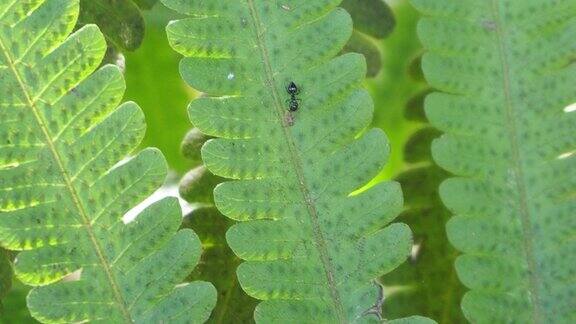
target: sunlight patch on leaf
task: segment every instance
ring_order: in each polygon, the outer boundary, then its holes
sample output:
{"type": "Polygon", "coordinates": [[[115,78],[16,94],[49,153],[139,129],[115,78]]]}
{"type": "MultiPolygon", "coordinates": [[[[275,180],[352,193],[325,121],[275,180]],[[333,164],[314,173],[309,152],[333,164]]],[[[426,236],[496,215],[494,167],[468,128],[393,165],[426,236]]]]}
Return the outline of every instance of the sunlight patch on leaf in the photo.
{"type": "Polygon", "coordinates": [[[564,112],[568,113],[576,111],[576,103],[569,105],[568,106],[564,108],[564,112]]]}

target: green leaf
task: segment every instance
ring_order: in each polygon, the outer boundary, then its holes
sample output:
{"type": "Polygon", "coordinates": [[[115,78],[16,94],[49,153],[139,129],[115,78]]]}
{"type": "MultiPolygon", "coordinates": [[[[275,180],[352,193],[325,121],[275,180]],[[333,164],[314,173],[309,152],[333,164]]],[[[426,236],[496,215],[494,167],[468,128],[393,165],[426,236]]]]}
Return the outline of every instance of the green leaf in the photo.
{"type": "Polygon", "coordinates": [[[382,39],[388,36],[394,29],[396,23],[392,9],[388,6],[384,0],[343,0],[341,6],[349,12],[354,22],[354,30],[378,39],[382,39]]]}
{"type": "Polygon", "coordinates": [[[145,23],[139,8],[132,0],[80,0],[81,4],[80,16],[78,20],[79,27],[89,24],[95,24],[99,26],[109,42],[117,48],[130,51],[136,50],[141,44],[144,37],[145,23]]]}
{"type": "Polygon", "coordinates": [[[145,9],[152,9],[158,1],[159,0],[134,0],[134,4],[135,2],[140,8],[145,9]]]}
{"type": "Polygon", "coordinates": [[[117,108],[125,87],[121,73],[117,67],[108,65],[96,71],[106,51],[105,38],[95,25],[88,25],[69,36],[78,16],[79,2],[68,0],[44,0],[31,3],[18,1],[0,4],[0,139],[0,189],[2,193],[0,221],[0,245],[11,250],[19,250],[14,271],[19,280],[35,287],[26,298],[32,316],[43,322],[72,322],[95,321],[112,323],[129,322],[175,322],[185,320],[201,321],[208,318],[217,294],[211,284],[202,282],[178,285],[194,267],[201,255],[199,238],[190,230],[177,231],[181,221],[180,207],[175,199],[165,199],[144,210],[135,220],[126,224],[121,217],[161,185],[166,176],[166,161],[157,149],[134,152],[145,132],[144,115],[134,103],[126,103],[117,108]],[[121,160],[133,152],[134,157],[121,160]]]}
{"type": "Polygon", "coordinates": [[[417,57],[413,58],[408,67],[409,74],[412,78],[413,79],[418,81],[425,82],[425,78],[422,69],[422,64],[421,59],[422,61],[422,55],[418,55],[417,57]]]}
{"type": "Polygon", "coordinates": [[[26,306],[26,297],[30,289],[30,287],[24,285],[17,280],[14,280],[11,288],[7,295],[4,298],[2,302],[2,308],[0,311],[0,324],[34,324],[39,323],[30,314],[26,306]]]}
{"type": "Polygon", "coordinates": [[[455,261],[459,278],[469,289],[462,301],[462,308],[467,319],[474,323],[576,323],[575,299],[576,291],[575,217],[576,203],[575,135],[576,114],[565,108],[576,102],[576,66],[573,61],[576,54],[576,3],[572,0],[550,1],[485,1],[413,0],[414,5],[427,16],[419,24],[419,35],[427,50],[422,63],[426,78],[437,91],[426,98],[427,115],[433,125],[446,133],[432,145],[433,157],[440,166],[457,176],[442,183],[440,191],[444,203],[454,214],[447,226],[449,240],[464,254],[455,261]]]}
{"type": "Polygon", "coordinates": [[[262,301],[255,310],[256,322],[309,322],[326,323],[376,320],[381,313],[381,288],[373,280],[397,267],[409,255],[412,234],[405,224],[388,225],[402,209],[402,195],[397,182],[382,183],[358,195],[349,196],[378,173],[386,161],[389,148],[383,132],[372,128],[356,138],[371,122],[372,100],[360,86],[366,72],[365,59],[355,53],[333,58],[346,43],[352,32],[352,19],[343,9],[337,8],[339,1],[295,1],[288,6],[261,0],[194,2],[179,0],[162,0],[167,6],[196,17],[173,22],[167,28],[171,45],[186,57],[181,64],[181,75],[194,87],[208,95],[191,103],[189,111],[193,124],[208,135],[217,137],[203,145],[202,154],[207,168],[216,175],[237,180],[220,184],[215,190],[216,205],[224,215],[240,222],[227,231],[227,240],[235,254],[245,261],[236,270],[241,286],[250,295],[262,301]],[[297,96],[302,100],[299,111],[289,113],[287,86],[292,80],[302,89],[297,96]]]}
{"type": "Polygon", "coordinates": [[[394,30],[395,24],[395,19],[391,8],[382,0],[343,0],[341,6],[349,12],[354,22],[354,31],[352,37],[343,49],[343,53],[352,53],[354,52],[363,54],[367,60],[368,72],[367,77],[375,77],[379,73],[382,67],[382,54],[380,50],[376,45],[375,41],[385,38],[394,30]]]}
{"type": "Polygon", "coordinates": [[[433,140],[439,137],[442,134],[436,129],[427,125],[425,125],[413,134],[408,140],[404,151],[404,155],[406,162],[410,163],[415,164],[423,162],[430,162],[432,158],[431,155],[431,149],[430,147],[433,140]]]}
{"type": "Polygon", "coordinates": [[[1,301],[8,293],[11,287],[12,283],[13,274],[12,265],[12,259],[8,251],[4,250],[5,249],[0,248],[0,315],[2,312],[1,307],[1,301]]]}
{"type": "Polygon", "coordinates": [[[385,321],[385,323],[390,324],[431,324],[436,323],[436,322],[430,319],[419,316],[411,316],[406,318],[388,321],[385,321]]]}
{"type": "Polygon", "coordinates": [[[453,263],[457,254],[453,247],[449,244],[445,231],[445,226],[449,213],[442,204],[437,193],[439,183],[447,177],[446,172],[432,165],[414,167],[401,174],[396,178],[401,184],[407,198],[406,203],[407,208],[398,219],[407,223],[413,229],[415,245],[410,261],[405,263],[393,272],[382,279],[384,284],[389,285],[399,291],[390,295],[384,306],[389,317],[393,318],[407,316],[416,312],[435,319],[440,323],[464,323],[464,318],[458,306],[464,290],[456,275],[453,263]]]}
{"type": "Polygon", "coordinates": [[[218,291],[218,301],[208,323],[252,323],[254,310],[257,304],[257,300],[247,295],[241,288],[236,275],[236,270],[241,261],[226,244],[226,231],[236,222],[221,215],[214,205],[213,191],[216,185],[225,180],[214,175],[201,164],[200,149],[209,138],[198,129],[194,127],[186,136],[182,144],[183,153],[197,167],[188,172],[181,180],[179,188],[181,197],[196,207],[184,220],[183,227],[193,229],[199,235],[204,251],[199,265],[189,277],[188,280],[204,280],[214,283],[218,291]]]}
{"type": "Polygon", "coordinates": [[[181,149],[182,155],[186,158],[190,160],[193,165],[198,165],[202,163],[201,156],[201,149],[205,142],[211,138],[203,133],[197,128],[193,128],[187,133],[183,140],[181,145],[181,149]]]}
{"type": "Polygon", "coordinates": [[[352,53],[354,52],[363,54],[365,56],[367,63],[367,77],[375,77],[380,71],[382,67],[381,54],[380,50],[376,44],[373,40],[358,32],[354,31],[349,41],[343,49],[343,53],[352,53]]]}
{"type": "Polygon", "coordinates": [[[367,81],[368,88],[375,101],[375,110],[373,126],[382,128],[389,137],[392,149],[390,161],[374,182],[391,179],[396,176],[406,168],[402,149],[411,135],[420,125],[404,118],[406,103],[417,93],[427,88],[425,83],[413,78],[408,72],[414,59],[420,55],[422,50],[416,34],[416,27],[419,16],[415,9],[405,0],[394,1],[392,9],[397,20],[397,24],[393,33],[379,44],[384,56],[382,71],[378,77],[367,81]]]}
{"type": "Polygon", "coordinates": [[[409,99],[406,105],[406,108],[404,112],[404,116],[407,120],[428,123],[425,113],[424,105],[425,99],[433,90],[431,89],[424,89],[409,99]]]}
{"type": "Polygon", "coordinates": [[[203,166],[201,165],[187,172],[182,179],[179,187],[179,191],[182,198],[190,202],[194,202],[214,204],[213,193],[213,189],[220,183],[224,181],[224,179],[214,175],[203,166]]]}
{"type": "MultiPolygon", "coordinates": [[[[405,193],[406,201],[406,208],[399,218],[413,229],[415,242],[410,259],[396,270],[382,278],[383,283],[393,292],[386,301],[385,308],[391,318],[408,316],[416,310],[421,314],[436,319],[440,323],[461,323],[465,321],[459,306],[464,290],[456,275],[454,263],[457,253],[448,240],[445,230],[445,226],[450,214],[441,202],[438,192],[438,185],[450,175],[433,163],[430,148],[432,141],[440,135],[439,131],[429,125],[424,117],[424,103],[419,93],[414,100],[409,100],[405,109],[407,114],[422,116],[423,122],[418,130],[408,139],[404,151],[404,157],[409,169],[397,176],[396,180],[400,182],[405,193]]],[[[432,91],[426,90],[426,94],[432,91]]]]}
{"type": "Polygon", "coordinates": [[[213,191],[216,185],[224,181],[225,179],[215,176],[203,166],[200,157],[200,148],[210,138],[194,127],[187,135],[183,143],[183,151],[187,157],[192,158],[192,163],[198,166],[190,171],[182,178],[179,188],[181,197],[196,207],[184,220],[183,227],[193,229],[199,235],[204,251],[199,265],[189,277],[188,280],[204,280],[215,283],[218,293],[218,301],[208,323],[253,323],[253,313],[258,301],[247,295],[241,288],[236,275],[236,270],[241,261],[226,244],[226,231],[236,222],[221,215],[214,205],[213,191]]]}
{"type": "Polygon", "coordinates": [[[257,300],[248,296],[241,288],[236,276],[236,269],[241,262],[227,245],[225,236],[227,231],[235,222],[222,216],[214,206],[196,209],[184,219],[183,227],[192,229],[199,235],[204,251],[199,265],[189,277],[188,280],[204,280],[214,283],[218,291],[218,301],[208,323],[253,323],[253,312],[257,304],[257,300]]]}
{"type": "Polygon", "coordinates": [[[183,157],[180,150],[180,142],[191,127],[186,111],[183,107],[195,96],[180,77],[176,68],[181,57],[170,48],[165,31],[166,24],[178,16],[161,5],[157,5],[150,11],[143,12],[146,22],[146,34],[142,45],[137,51],[125,53],[127,65],[125,74],[127,86],[125,99],[138,102],[146,116],[147,131],[142,143],[142,147],[151,146],[158,147],[164,154],[171,170],[182,173],[193,165],[183,157]]]}

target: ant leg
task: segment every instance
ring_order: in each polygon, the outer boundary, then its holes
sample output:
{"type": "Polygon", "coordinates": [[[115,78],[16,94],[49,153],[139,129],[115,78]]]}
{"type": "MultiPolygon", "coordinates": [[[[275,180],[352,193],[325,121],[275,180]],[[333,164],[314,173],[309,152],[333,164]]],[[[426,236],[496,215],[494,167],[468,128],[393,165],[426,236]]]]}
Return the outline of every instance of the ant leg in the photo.
{"type": "Polygon", "coordinates": [[[294,94],[297,95],[301,94],[302,90],[302,86],[299,86],[297,89],[296,93],[294,94]]]}

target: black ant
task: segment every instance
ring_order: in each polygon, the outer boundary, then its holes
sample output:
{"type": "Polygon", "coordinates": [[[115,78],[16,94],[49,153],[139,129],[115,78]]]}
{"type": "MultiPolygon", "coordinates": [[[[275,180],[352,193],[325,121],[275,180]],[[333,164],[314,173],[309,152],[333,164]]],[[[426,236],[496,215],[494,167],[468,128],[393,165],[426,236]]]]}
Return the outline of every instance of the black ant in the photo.
{"type": "Polygon", "coordinates": [[[287,100],[289,103],[289,110],[293,112],[297,111],[299,108],[300,99],[296,98],[296,95],[299,94],[299,90],[297,86],[294,82],[290,82],[286,89],[288,93],[289,93],[291,97],[287,100]]]}

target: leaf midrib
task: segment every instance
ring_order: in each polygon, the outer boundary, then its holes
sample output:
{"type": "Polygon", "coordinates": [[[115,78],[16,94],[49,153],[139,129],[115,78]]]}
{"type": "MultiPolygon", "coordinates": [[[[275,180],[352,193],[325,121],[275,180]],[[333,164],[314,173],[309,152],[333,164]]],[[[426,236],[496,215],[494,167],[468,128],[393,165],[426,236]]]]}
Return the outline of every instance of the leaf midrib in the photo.
{"type": "Polygon", "coordinates": [[[265,41],[262,37],[266,31],[261,28],[261,21],[253,0],[246,0],[248,5],[249,10],[256,34],[257,45],[260,50],[261,59],[264,66],[264,76],[266,81],[263,87],[268,87],[273,98],[275,110],[285,138],[291,165],[298,178],[298,184],[303,197],[303,201],[307,208],[312,223],[314,242],[319,253],[324,270],[333,305],[335,309],[338,322],[343,323],[347,322],[343,306],[334,276],[335,271],[330,259],[327,243],[320,225],[318,213],[316,206],[308,188],[304,174],[302,163],[293,139],[288,129],[289,126],[283,123],[283,116],[287,109],[283,105],[277,90],[273,70],[269,58],[268,50],[265,41]]]}
{"type": "Polygon", "coordinates": [[[512,164],[516,187],[519,194],[519,206],[518,210],[522,227],[522,235],[524,251],[528,267],[530,298],[532,302],[533,323],[543,323],[542,316],[543,311],[538,287],[539,275],[534,254],[534,247],[531,217],[528,205],[526,186],[524,178],[524,173],[521,161],[522,157],[519,147],[518,133],[515,116],[516,114],[515,104],[512,97],[511,70],[507,55],[509,51],[506,33],[503,29],[503,23],[500,10],[500,0],[492,0],[492,10],[496,26],[496,30],[501,66],[503,73],[503,81],[506,111],[506,117],[508,126],[507,130],[512,150],[512,164]]]}
{"type": "Polygon", "coordinates": [[[113,292],[116,303],[119,307],[126,323],[133,323],[132,319],[119,288],[119,286],[107,262],[102,249],[94,232],[89,218],[70,177],[64,166],[60,153],[56,148],[45,122],[41,116],[37,106],[23,81],[22,77],[15,66],[14,61],[4,44],[2,37],[0,37],[0,49],[5,57],[8,65],[18,83],[18,85],[27,102],[26,103],[33,113],[36,120],[45,138],[46,143],[56,162],[63,179],[78,212],[82,219],[83,225],[93,246],[99,260],[105,272],[113,292]]]}

